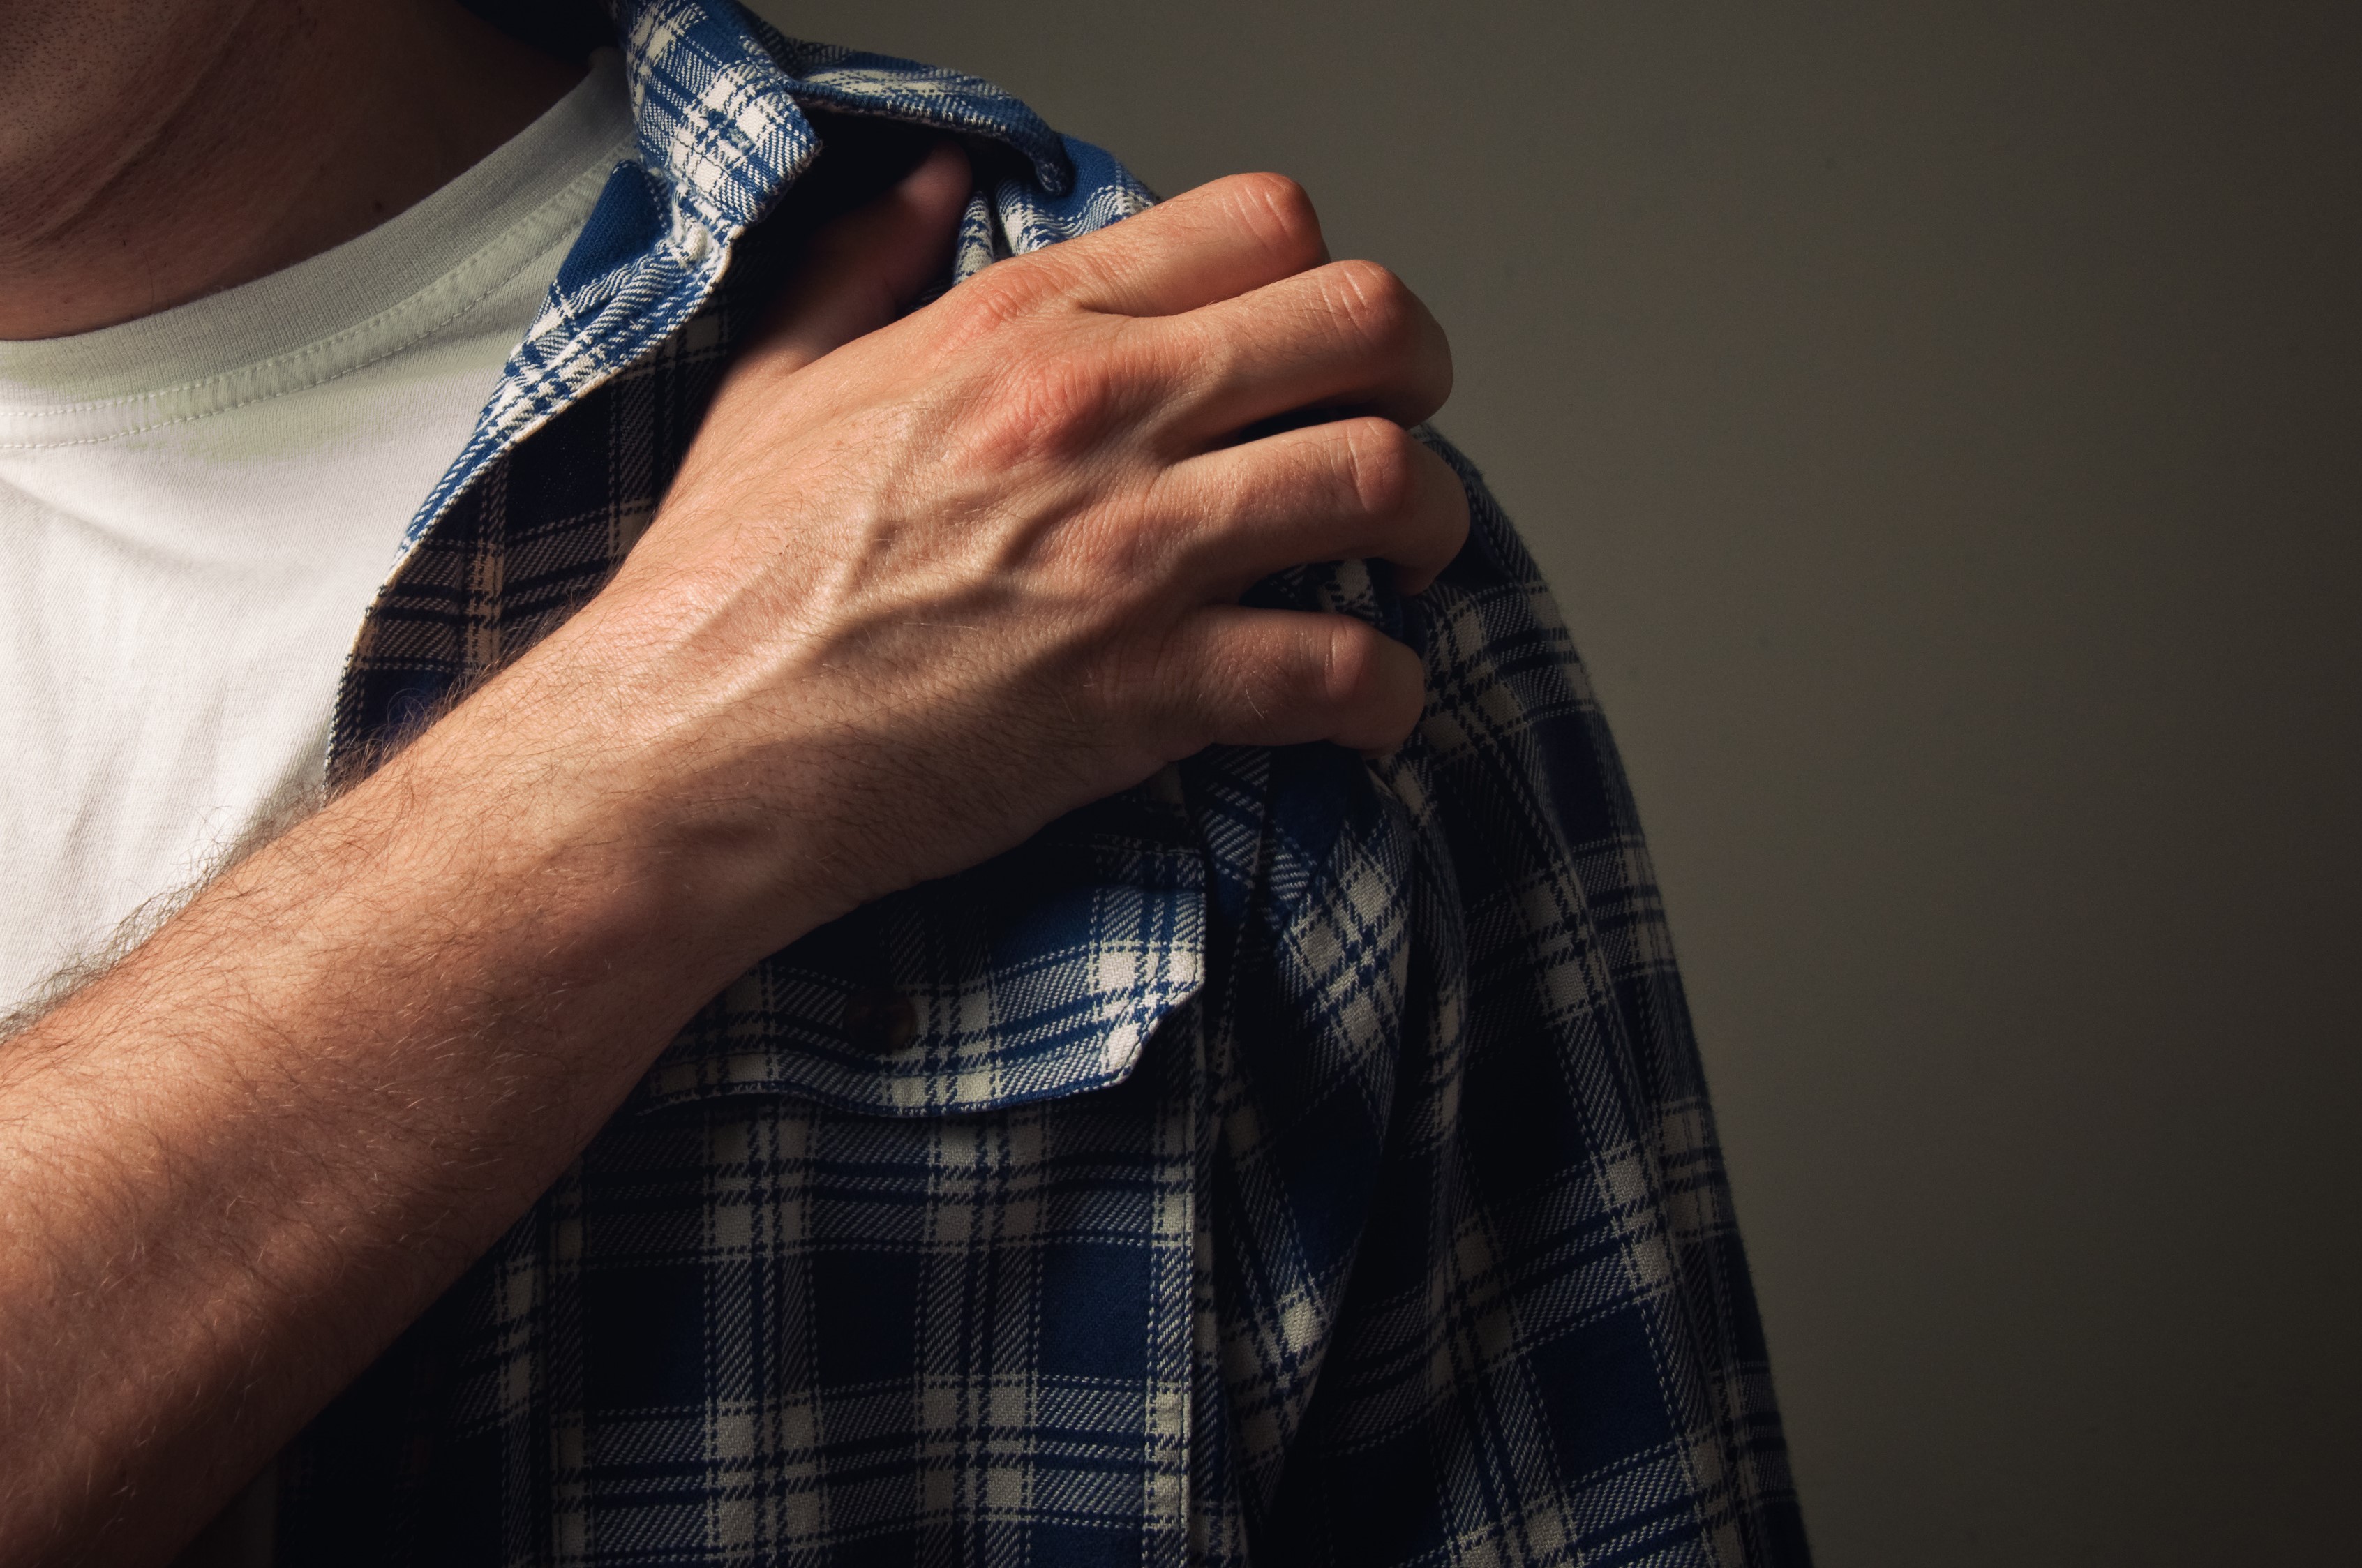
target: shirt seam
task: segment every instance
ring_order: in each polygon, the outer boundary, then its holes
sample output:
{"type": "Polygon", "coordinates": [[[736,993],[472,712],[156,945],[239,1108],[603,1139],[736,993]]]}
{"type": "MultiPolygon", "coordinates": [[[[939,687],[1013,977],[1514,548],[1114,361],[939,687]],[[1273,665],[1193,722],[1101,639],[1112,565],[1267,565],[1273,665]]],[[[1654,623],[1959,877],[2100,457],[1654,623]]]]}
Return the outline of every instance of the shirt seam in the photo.
{"type": "MultiPolygon", "coordinates": [[[[573,198],[579,188],[596,181],[602,188],[615,166],[602,162],[579,174],[518,220],[498,238],[486,243],[429,283],[365,319],[297,348],[222,372],[142,392],[37,410],[0,411],[0,419],[60,419],[94,414],[188,392],[233,376],[247,376],[291,367],[329,353],[399,313],[448,280],[483,260],[518,232],[573,198]]],[[[546,244],[527,251],[462,300],[381,350],[330,374],[253,393],[199,411],[121,426],[98,435],[51,440],[0,441],[0,451],[59,450],[95,445],[193,422],[330,384],[399,355],[469,313],[523,272],[549,246],[546,244]]]]}

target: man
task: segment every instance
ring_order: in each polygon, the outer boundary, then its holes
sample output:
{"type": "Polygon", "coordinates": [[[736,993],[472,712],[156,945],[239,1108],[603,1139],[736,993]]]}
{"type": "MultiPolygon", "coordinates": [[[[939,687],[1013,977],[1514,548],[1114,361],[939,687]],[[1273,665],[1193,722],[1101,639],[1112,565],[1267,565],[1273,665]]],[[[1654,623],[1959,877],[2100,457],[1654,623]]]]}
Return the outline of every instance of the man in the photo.
{"type": "Polygon", "coordinates": [[[1801,1562],[1760,1342],[1680,999],[1619,773],[1530,565],[1465,462],[1417,428],[1449,386],[1436,325],[1382,270],[1328,259],[1301,193],[1264,176],[1223,182],[1155,207],[1120,168],[972,79],[787,41],[717,0],[500,9],[502,32],[440,0],[200,0],[50,8],[11,0],[0,138],[0,466],[11,624],[12,977],[35,1006],[0,1057],[0,1560],[161,1562],[260,1471],[269,1561],[315,1562],[1801,1562]],[[230,844],[250,849],[110,963],[98,933],[230,844]]]}

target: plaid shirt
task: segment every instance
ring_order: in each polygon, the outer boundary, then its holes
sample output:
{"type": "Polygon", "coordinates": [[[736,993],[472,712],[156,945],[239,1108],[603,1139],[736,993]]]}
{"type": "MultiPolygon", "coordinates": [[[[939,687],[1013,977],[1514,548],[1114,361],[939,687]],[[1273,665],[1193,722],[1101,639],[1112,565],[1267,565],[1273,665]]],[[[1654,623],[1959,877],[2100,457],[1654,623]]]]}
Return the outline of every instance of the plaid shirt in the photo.
{"type": "MultiPolygon", "coordinates": [[[[1331,747],[1212,750],[970,872],[877,902],[765,961],[701,1011],[578,1163],[462,1281],[299,1439],[281,1464],[280,1562],[328,1564],[1803,1564],[1805,1556],[1749,1286],[1671,947],[1622,774],[1573,649],[1531,562],[1470,466],[1438,439],[1467,483],[1474,527],[1459,562],[1415,600],[1352,562],[1286,573],[1256,599],[1366,617],[1424,657],[1429,705],[1410,745],[1376,764],[1331,747]]],[[[931,127],[966,138],[979,172],[950,278],[1125,217],[1151,198],[1119,165],[976,79],[782,38],[721,0],[615,0],[639,130],[469,444],[419,514],[354,652],[338,706],[332,767],[348,776],[445,694],[508,660],[596,592],[649,519],[720,376],[789,257],[781,200],[822,154],[811,111],[849,147],[863,124],[931,127]]]]}

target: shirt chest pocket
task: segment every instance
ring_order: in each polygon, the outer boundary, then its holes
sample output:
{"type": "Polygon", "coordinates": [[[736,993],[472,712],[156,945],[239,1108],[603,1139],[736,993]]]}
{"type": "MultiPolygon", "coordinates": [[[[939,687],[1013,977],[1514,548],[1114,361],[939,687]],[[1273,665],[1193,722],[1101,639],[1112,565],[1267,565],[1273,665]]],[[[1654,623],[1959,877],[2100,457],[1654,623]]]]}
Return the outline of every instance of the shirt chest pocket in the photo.
{"type": "Polygon", "coordinates": [[[882,900],[774,955],[706,1006],[660,1059],[635,1095],[634,1110],[744,1095],[783,1095],[856,1114],[914,1117],[973,1114],[1105,1087],[1129,1077],[1159,1023],[1198,992],[1205,978],[1206,872],[1179,808],[1154,790],[1141,790],[1066,818],[1021,847],[975,870],[882,900]]]}

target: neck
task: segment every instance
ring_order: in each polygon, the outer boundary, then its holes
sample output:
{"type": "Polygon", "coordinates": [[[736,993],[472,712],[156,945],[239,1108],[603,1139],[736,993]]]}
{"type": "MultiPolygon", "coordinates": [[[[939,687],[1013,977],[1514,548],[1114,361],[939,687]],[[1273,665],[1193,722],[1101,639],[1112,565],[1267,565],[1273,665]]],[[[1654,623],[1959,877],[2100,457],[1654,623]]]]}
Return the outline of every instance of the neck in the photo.
{"type": "Polygon", "coordinates": [[[520,131],[579,79],[581,69],[541,55],[444,0],[0,0],[0,339],[62,337],[130,320],[263,276],[356,237],[423,198],[520,131]]]}

